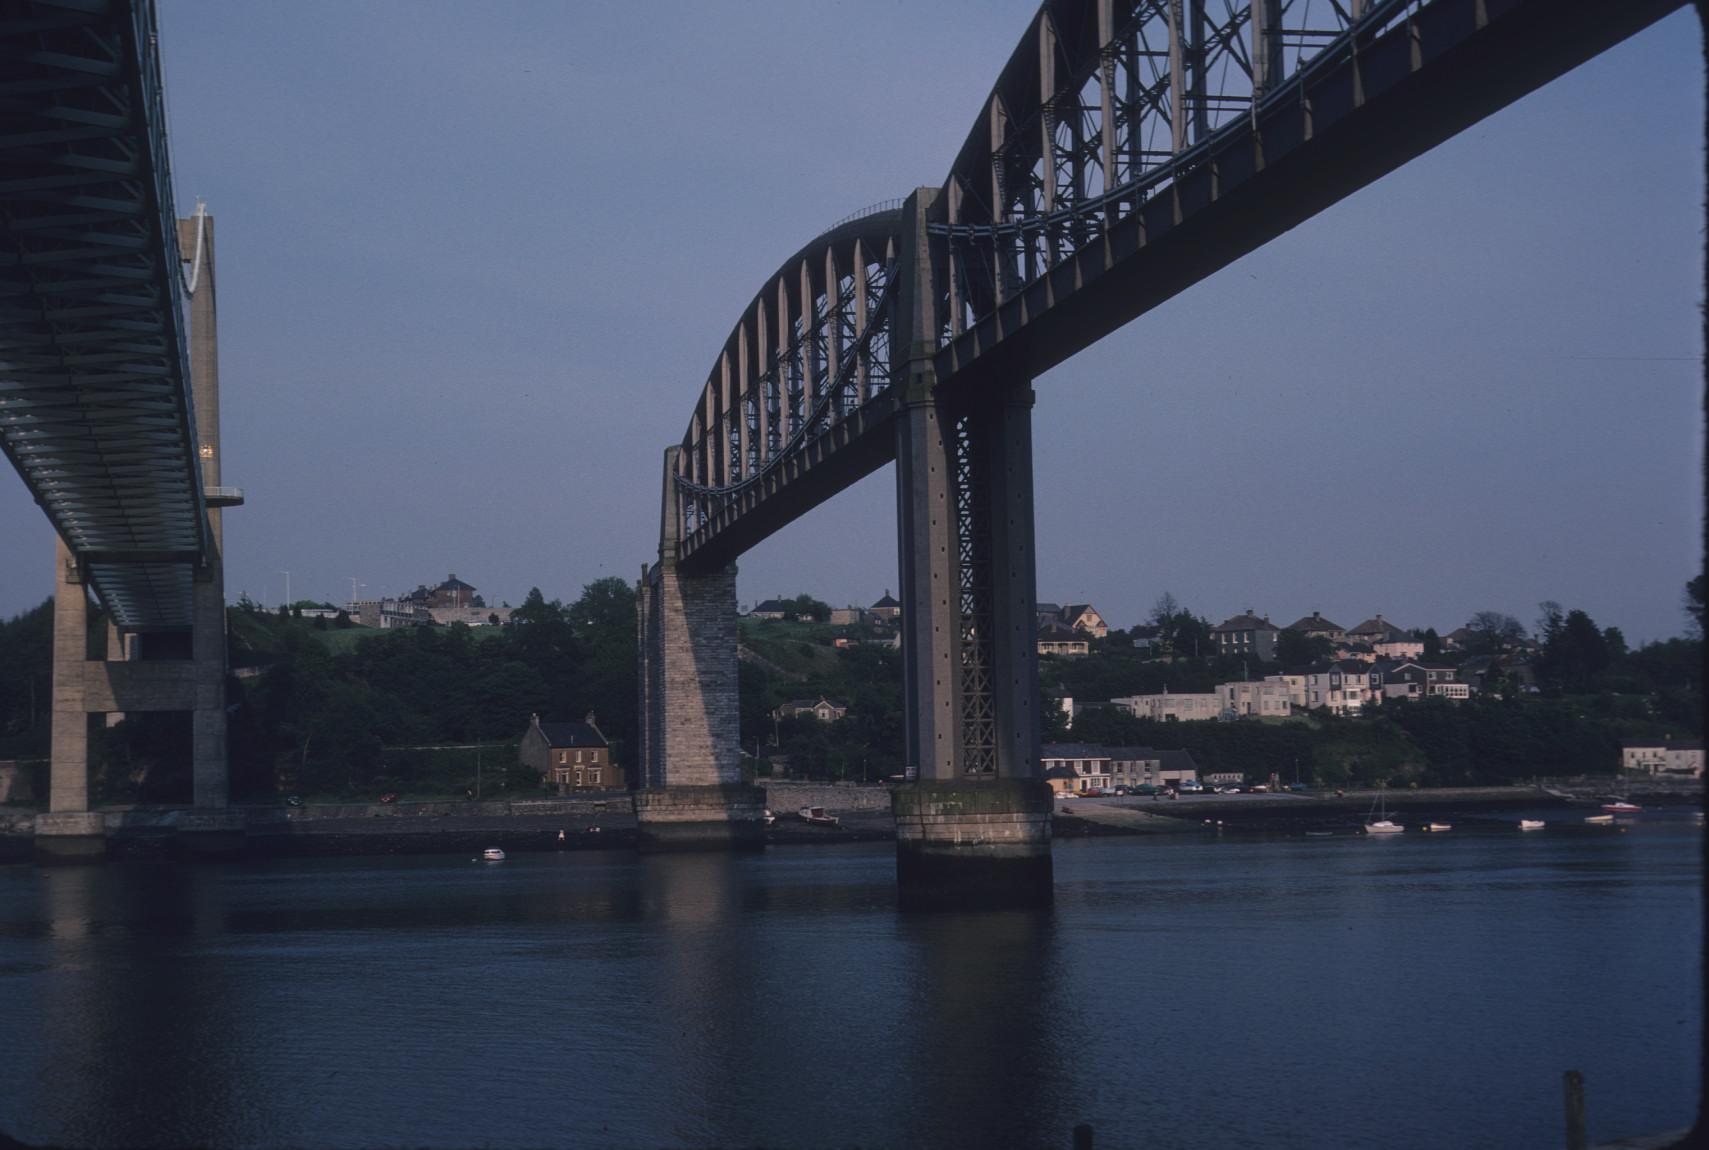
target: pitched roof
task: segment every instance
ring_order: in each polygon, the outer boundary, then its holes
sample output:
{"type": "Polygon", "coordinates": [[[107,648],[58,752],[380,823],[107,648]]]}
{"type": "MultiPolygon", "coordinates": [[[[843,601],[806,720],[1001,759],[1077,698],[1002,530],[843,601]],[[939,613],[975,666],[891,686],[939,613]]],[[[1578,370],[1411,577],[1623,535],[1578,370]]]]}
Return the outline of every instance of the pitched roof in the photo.
{"type": "Polygon", "coordinates": [[[1037,629],[1037,638],[1055,641],[1075,640],[1085,641],[1085,635],[1055,620],[1050,620],[1040,625],[1037,629]]]}
{"type": "Polygon", "coordinates": [[[1091,604],[1087,603],[1065,604],[1058,612],[1063,618],[1072,620],[1089,611],[1095,611],[1091,604]]]}
{"type": "Polygon", "coordinates": [[[475,591],[474,586],[460,580],[453,573],[448,576],[447,580],[437,585],[436,590],[460,590],[475,591]]]}
{"type": "Polygon", "coordinates": [[[1249,610],[1230,618],[1211,628],[1212,633],[1266,630],[1275,631],[1279,629],[1267,619],[1258,617],[1249,610]]]}
{"type": "Polygon", "coordinates": [[[1043,602],[1038,602],[1035,606],[1036,612],[1041,615],[1046,614],[1055,615],[1060,614],[1061,608],[1059,604],[1043,602]]]}
{"type": "Polygon", "coordinates": [[[1380,634],[1385,636],[1390,635],[1405,637],[1406,632],[1402,629],[1385,620],[1378,615],[1365,621],[1347,632],[1350,635],[1369,635],[1380,634]]]}
{"type": "Polygon", "coordinates": [[[763,601],[752,608],[750,614],[763,612],[776,613],[785,613],[793,609],[792,605],[782,600],[774,598],[763,601]]]}
{"type": "Polygon", "coordinates": [[[1311,633],[1344,630],[1340,625],[1322,617],[1319,613],[1314,612],[1309,616],[1304,616],[1286,628],[1304,633],[1311,633]]]}
{"type": "Polygon", "coordinates": [[[890,594],[888,588],[879,600],[872,604],[872,609],[883,609],[898,608],[902,605],[890,594]]]}
{"type": "Polygon", "coordinates": [[[608,746],[607,741],[596,728],[585,722],[547,722],[541,721],[537,725],[551,747],[569,747],[602,748],[608,746]]]}

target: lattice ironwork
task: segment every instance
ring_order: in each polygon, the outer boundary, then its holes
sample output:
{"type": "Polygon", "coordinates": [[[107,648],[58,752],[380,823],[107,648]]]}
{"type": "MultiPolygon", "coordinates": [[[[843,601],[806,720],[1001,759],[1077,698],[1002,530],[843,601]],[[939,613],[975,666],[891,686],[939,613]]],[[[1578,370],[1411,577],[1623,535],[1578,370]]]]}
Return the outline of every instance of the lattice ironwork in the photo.
{"type": "Polygon", "coordinates": [[[1201,160],[1214,138],[1243,130],[1268,97],[1407,18],[1421,0],[1085,0],[1045,4],[1018,49],[945,184],[950,216],[931,228],[950,243],[950,271],[945,283],[940,340],[952,338],[1056,265],[1093,243],[1201,160]]]}
{"type": "MultiPolygon", "coordinates": [[[[894,242],[874,247],[843,243],[850,257],[840,264],[838,245],[829,245],[817,258],[823,269],[815,276],[805,260],[793,274],[782,274],[762,292],[730,341],[734,354],[728,349],[702,395],[683,441],[676,484],[685,536],[703,528],[722,507],[891,386],[891,285],[895,276],[894,242]],[[766,365],[744,385],[741,378],[749,363],[766,365]],[[781,327],[784,339],[767,348],[781,327]]],[[[860,218],[881,229],[900,215],[893,209],[860,218]]]]}
{"type": "Polygon", "coordinates": [[[998,741],[993,678],[995,667],[990,500],[975,417],[964,413],[954,420],[952,428],[953,463],[952,488],[954,495],[959,605],[959,707],[962,773],[977,776],[994,776],[997,769],[998,741]]]}

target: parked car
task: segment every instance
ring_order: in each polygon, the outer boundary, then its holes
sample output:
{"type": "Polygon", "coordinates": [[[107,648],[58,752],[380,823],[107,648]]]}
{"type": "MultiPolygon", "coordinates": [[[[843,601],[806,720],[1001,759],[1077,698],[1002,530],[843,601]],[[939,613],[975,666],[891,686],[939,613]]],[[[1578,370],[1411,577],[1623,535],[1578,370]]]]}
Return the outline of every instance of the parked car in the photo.
{"type": "Polygon", "coordinates": [[[1158,793],[1159,788],[1152,784],[1142,784],[1134,789],[1133,793],[1139,795],[1144,795],[1148,796],[1158,793]]]}
{"type": "Polygon", "coordinates": [[[1268,785],[1264,784],[1255,784],[1248,788],[1249,793],[1268,793],[1269,789],[1268,785]]]}
{"type": "Polygon", "coordinates": [[[285,801],[288,806],[295,808],[299,808],[303,806],[303,801],[301,797],[295,794],[286,797],[285,801]]]}
{"type": "Polygon", "coordinates": [[[1238,794],[1243,792],[1243,787],[1236,785],[1225,785],[1217,788],[1217,793],[1226,794],[1238,794]]]}
{"type": "Polygon", "coordinates": [[[1181,793],[1203,793],[1207,788],[1199,782],[1191,780],[1187,780],[1178,784],[1178,788],[1181,793]]]}
{"type": "Polygon", "coordinates": [[[379,802],[383,804],[388,804],[395,803],[398,796],[393,792],[385,792],[379,798],[379,802]]]}

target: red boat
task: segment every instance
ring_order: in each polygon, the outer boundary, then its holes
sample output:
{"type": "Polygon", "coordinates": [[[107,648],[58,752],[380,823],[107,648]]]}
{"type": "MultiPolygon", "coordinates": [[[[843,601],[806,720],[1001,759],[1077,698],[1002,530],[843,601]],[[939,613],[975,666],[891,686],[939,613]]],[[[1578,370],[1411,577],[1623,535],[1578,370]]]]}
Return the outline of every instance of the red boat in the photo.
{"type": "Polygon", "coordinates": [[[1623,800],[1619,800],[1601,804],[1601,810],[1608,813],[1617,815],[1634,814],[1641,812],[1643,808],[1639,805],[1623,800]]]}

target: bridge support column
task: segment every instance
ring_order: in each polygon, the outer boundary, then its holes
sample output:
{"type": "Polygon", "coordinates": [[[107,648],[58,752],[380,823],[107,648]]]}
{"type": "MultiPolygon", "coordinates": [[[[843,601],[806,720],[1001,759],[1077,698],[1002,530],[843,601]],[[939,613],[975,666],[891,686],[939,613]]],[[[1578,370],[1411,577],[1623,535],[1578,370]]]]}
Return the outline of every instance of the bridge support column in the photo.
{"type": "Polygon", "coordinates": [[[64,542],[56,537],[49,811],[34,819],[34,853],[43,862],[99,861],[107,852],[103,816],[89,810],[89,713],[85,700],[84,665],[88,657],[88,599],[82,580],[64,542]]]}
{"type": "Polygon", "coordinates": [[[667,452],[664,495],[664,525],[659,562],[644,573],[638,594],[641,734],[640,785],[633,798],[640,846],[645,850],[758,848],[763,845],[765,790],[742,782],[740,763],[736,570],[733,564],[703,575],[680,571],[674,554],[679,532],[674,482],[676,447],[667,452]]]}
{"type": "Polygon", "coordinates": [[[925,225],[931,194],[922,190],[910,202],[898,264],[913,283],[904,287],[896,319],[903,330],[921,334],[892,344],[907,356],[896,452],[906,745],[910,781],[893,792],[899,888],[905,906],[1034,905],[1048,903],[1052,895],[1051,798],[1039,766],[1030,381],[1020,378],[992,380],[966,394],[940,395],[931,365],[937,325],[932,260],[925,225]]]}

